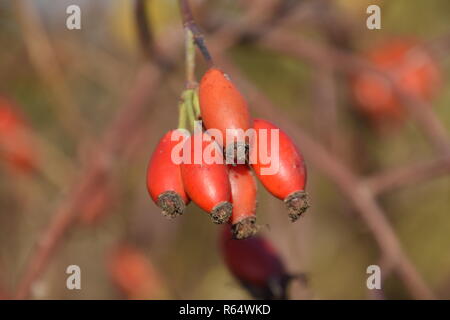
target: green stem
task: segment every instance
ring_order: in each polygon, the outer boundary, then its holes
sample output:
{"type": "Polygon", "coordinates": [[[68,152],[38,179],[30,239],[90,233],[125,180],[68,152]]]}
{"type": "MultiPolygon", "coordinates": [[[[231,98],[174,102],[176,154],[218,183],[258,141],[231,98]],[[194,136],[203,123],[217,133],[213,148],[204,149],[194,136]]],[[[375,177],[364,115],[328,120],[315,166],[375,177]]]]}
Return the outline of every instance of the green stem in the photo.
{"type": "Polygon", "coordinates": [[[186,72],[187,88],[192,88],[196,86],[195,75],[195,47],[193,34],[190,29],[186,28],[185,29],[186,34],[185,38],[185,42],[186,64],[186,72]]]}
{"type": "Polygon", "coordinates": [[[178,128],[181,129],[187,129],[187,123],[186,106],[184,100],[179,103],[179,113],[178,128]]]}
{"type": "Polygon", "coordinates": [[[193,107],[196,119],[199,119],[200,115],[201,115],[199,99],[198,92],[198,90],[195,90],[193,93],[193,99],[192,97],[193,103],[193,107]]]}
{"type": "Polygon", "coordinates": [[[184,91],[183,96],[184,101],[186,108],[187,118],[191,129],[193,130],[194,128],[194,123],[196,119],[194,110],[193,105],[193,96],[194,90],[192,89],[188,89],[184,91]]]}

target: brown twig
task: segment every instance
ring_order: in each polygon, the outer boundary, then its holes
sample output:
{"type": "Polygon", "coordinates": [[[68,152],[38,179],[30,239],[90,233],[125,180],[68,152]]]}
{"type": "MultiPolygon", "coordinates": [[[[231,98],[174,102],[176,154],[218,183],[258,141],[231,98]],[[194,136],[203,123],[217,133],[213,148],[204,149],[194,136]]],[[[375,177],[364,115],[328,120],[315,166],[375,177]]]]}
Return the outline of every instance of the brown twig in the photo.
{"type": "Polygon", "coordinates": [[[403,165],[399,167],[386,170],[372,175],[366,178],[364,184],[375,194],[383,193],[409,185],[416,185],[421,182],[450,173],[450,156],[442,156],[437,158],[415,163],[403,165]]]}
{"type": "Polygon", "coordinates": [[[316,66],[312,81],[313,91],[314,110],[313,111],[314,123],[318,134],[322,137],[324,142],[333,150],[342,150],[342,143],[346,140],[341,138],[341,132],[338,128],[337,116],[338,108],[336,101],[335,74],[330,68],[320,66],[316,66]]]}
{"type": "Polygon", "coordinates": [[[209,51],[205,43],[204,38],[193,18],[192,12],[189,5],[188,0],[179,0],[179,4],[181,12],[184,27],[192,32],[194,39],[195,44],[196,44],[209,67],[213,66],[213,60],[209,51]]]}
{"type": "Polygon", "coordinates": [[[173,66],[169,60],[165,55],[161,54],[161,50],[156,46],[156,42],[153,34],[151,31],[151,22],[147,13],[148,4],[151,0],[135,0],[134,12],[136,29],[137,36],[139,45],[146,59],[153,59],[158,66],[165,69],[170,70],[173,66]]]}
{"type": "Polygon", "coordinates": [[[154,56],[154,41],[152,33],[150,31],[149,21],[147,15],[147,0],[135,0],[135,15],[136,19],[135,19],[138,37],[141,48],[145,57],[149,58],[154,56]]]}

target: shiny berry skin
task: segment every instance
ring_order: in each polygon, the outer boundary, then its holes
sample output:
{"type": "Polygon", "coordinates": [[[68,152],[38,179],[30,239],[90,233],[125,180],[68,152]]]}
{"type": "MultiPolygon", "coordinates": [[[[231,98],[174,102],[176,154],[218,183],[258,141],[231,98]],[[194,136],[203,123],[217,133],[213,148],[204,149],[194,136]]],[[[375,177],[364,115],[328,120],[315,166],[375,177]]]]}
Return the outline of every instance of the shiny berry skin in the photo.
{"type": "MultiPolygon", "coordinates": [[[[385,43],[371,50],[366,57],[378,70],[386,73],[394,79],[395,84],[399,86],[404,92],[412,96],[429,102],[436,94],[441,82],[441,77],[438,65],[425,49],[419,45],[417,41],[406,39],[396,39],[385,43]]],[[[394,92],[389,81],[381,76],[369,70],[362,70],[352,77],[351,85],[352,93],[356,103],[356,107],[376,121],[391,119],[392,120],[401,120],[405,114],[405,110],[398,98],[394,92]]]]}
{"type": "Polygon", "coordinates": [[[171,130],[162,137],[152,155],[148,165],[147,174],[147,188],[150,195],[153,200],[162,210],[163,215],[170,218],[183,214],[185,207],[189,202],[189,199],[184,189],[181,173],[180,166],[172,161],[172,149],[185,139],[185,135],[181,132],[174,132],[177,130],[171,130]],[[172,141],[171,136],[176,133],[179,134],[179,138],[172,141]]]}
{"type": "Polygon", "coordinates": [[[252,120],[250,116],[246,100],[226,74],[218,68],[210,68],[204,75],[201,80],[199,88],[199,97],[201,112],[201,116],[205,126],[208,129],[214,128],[220,130],[224,138],[224,147],[227,156],[234,155],[238,163],[244,163],[248,155],[248,142],[245,137],[239,134],[240,129],[245,131],[252,127],[252,120]],[[232,139],[227,139],[227,131],[229,136],[232,139]]]}
{"type": "Polygon", "coordinates": [[[257,187],[256,180],[250,168],[246,165],[239,165],[235,166],[229,165],[229,178],[231,187],[233,208],[232,215],[230,221],[232,225],[232,230],[235,239],[244,239],[252,236],[256,234],[258,230],[258,226],[256,224],[256,215],[255,215],[257,200],[256,198],[257,194],[257,187]]]}
{"type": "Polygon", "coordinates": [[[192,201],[204,210],[210,214],[213,222],[219,224],[227,222],[231,215],[232,210],[231,197],[231,189],[228,174],[228,167],[223,163],[213,162],[209,164],[205,160],[202,153],[196,160],[195,151],[195,145],[199,145],[202,151],[209,147],[213,147],[211,154],[223,159],[222,153],[219,147],[214,141],[210,141],[206,133],[197,133],[186,139],[186,148],[191,148],[190,157],[186,157],[187,160],[181,164],[181,174],[185,190],[192,201]]]}
{"type": "Polygon", "coordinates": [[[257,177],[271,194],[285,202],[291,221],[296,221],[301,215],[309,207],[307,195],[305,191],[307,176],[306,166],[302,155],[290,137],[282,130],[273,124],[265,120],[255,118],[254,122],[255,136],[256,136],[255,143],[250,152],[251,165],[257,177]],[[278,164],[270,174],[263,171],[271,166],[271,164],[264,164],[260,152],[262,142],[267,144],[267,149],[268,155],[273,157],[275,162],[278,157],[278,164]],[[278,130],[279,134],[278,142],[279,148],[278,156],[272,153],[272,134],[276,134],[274,130],[278,130]],[[268,133],[264,137],[264,132],[268,133]]]}

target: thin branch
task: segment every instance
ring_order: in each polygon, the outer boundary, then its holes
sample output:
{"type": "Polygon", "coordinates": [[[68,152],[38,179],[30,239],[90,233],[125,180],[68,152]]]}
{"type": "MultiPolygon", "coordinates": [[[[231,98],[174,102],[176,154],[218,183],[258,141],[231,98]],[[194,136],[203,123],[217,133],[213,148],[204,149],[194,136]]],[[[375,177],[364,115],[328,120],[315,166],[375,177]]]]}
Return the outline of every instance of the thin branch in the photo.
{"type": "Polygon", "coordinates": [[[364,184],[375,194],[383,193],[409,185],[416,185],[422,182],[450,173],[450,156],[443,156],[436,159],[433,159],[416,163],[403,165],[399,167],[386,170],[372,175],[366,178],[364,184]]]}
{"type": "Polygon", "coordinates": [[[186,74],[186,87],[188,88],[192,88],[196,87],[195,70],[195,51],[194,40],[192,32],[190,29],[185,28],[185,52],[186,74]]]}
{"type": "Polygon", "coordinates": [[[0,271],[2,276],[0,278],[0,300],[5,300],[10,299],[10,297],[9,293],[6,289],[4,285],[3,278],[4,271],[3,268],[0,267],[0,271]]]}
{"type": "Polygon", "coordinates": [[[441,35],[426,41],[425,46],[428,51],[437,59],[441,60],[448,57],[450,50],[450,33],[448,32],[443,35],[441,35]]]}
{"type": "Polygon", "coordinates": [[[192,12],[188,2],[188,0],[179,0],[179,4],[181,12],[184,27],[192,32],[194,39],[195,43],[199,49],[203,57],[207,63],[209,67],[213,66],[213,60],[207,47],[206,46],[203,35],[195,22],[193,18],[192,12]]]}
{"type": "Polygon", "coordinates": [[[389,257],[381,256],[379,260],[376,265],[378,265],[380,269],[381,273],[381,277],[380,281],[381,287],[380,289],[369,289],[367,290],[368,298],[372,300],[383,300],[385,299],[385,295],[383,287],[384,287],[384,283],[388,276],[392,273],[393,269],[393,264],[389,257]]]}
{"type": "Polygon", "coordinates": [[[136,31],[139,42],[139,44],[145,58],[148,59],[153,59],[158,66],[165,69],[169,70],[173,67],[172,63],[165,55],[161,53],[160,49],[156,45],[155,37],[152,32],[151,23],[149,20],[149,16],[147,13],[148,3],[152,0],[135,0],[134,14],[135,16],[136,31]]]}
{"type": "Polygon", "coordinates": [[[135,19],[137,31],[137,34],[141,48],[146,58],[154,57],[154,41],[152,33],[150,32],[150,28],[148,19],[147,14],[147,6],[148,0],[135,0],[135,19]]]}
{"type": "Polygon", "coordinates": [[[313,112],[314,123],[317,131],[317,134],[323,138],[327,146],[336,151],[346,149],[342,147],[344,140],[338,127],[337,117],[338,111],[334,73],[330,68],[320,66],[316,66],[312,81],[312,88],[314,105],[313,112]]]}

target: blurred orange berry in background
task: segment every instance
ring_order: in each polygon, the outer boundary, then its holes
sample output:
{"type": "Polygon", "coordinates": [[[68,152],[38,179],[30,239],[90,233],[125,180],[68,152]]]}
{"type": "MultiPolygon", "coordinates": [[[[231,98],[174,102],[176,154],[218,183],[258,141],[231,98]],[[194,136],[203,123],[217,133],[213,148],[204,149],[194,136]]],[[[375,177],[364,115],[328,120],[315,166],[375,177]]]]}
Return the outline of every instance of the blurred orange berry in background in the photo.
{"type": "Polygon", "coordinates": [[[5,98],[0,97],[0,159],[8,165],[13,170],[21,172],[28,173],[36,167],[36,153],[34,149],[28,126],[19,111],[12,102],[5,98]]]}
{"type": "MultiPolygon", "coordinates": [[[[417,41],[405,39],[392,40],[372,49],[368,52],[366,57],[379,71],[384,72],[391,76],[396,84],[409,95],[429,102],[436,94],[441,83],[440,71],[438,65],[425,49],[417,41]]],[[[401,103],[392,90],[390,82],[382,76],[368,70],[365,70],[358,73],[352,78],[351,85],[353,95],[356,101],[356,105],[363,112],[369,115],[373,120],[390,119],[398,120],[403,118],[405,114],[405,110],[401,103]]]]}
{"type": "Polygon", "coordinates": [[[160,274],[157,271],[149,259],[145,256],[143,252],[129,244],[118,244],[113,250],[108,260],[108,271],[113,282],[124,295],[129,299],[162,299],[167,298],[167,292],[160,274]]]}

